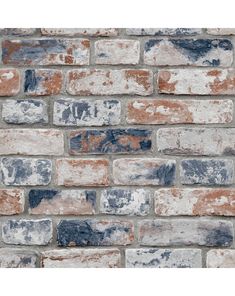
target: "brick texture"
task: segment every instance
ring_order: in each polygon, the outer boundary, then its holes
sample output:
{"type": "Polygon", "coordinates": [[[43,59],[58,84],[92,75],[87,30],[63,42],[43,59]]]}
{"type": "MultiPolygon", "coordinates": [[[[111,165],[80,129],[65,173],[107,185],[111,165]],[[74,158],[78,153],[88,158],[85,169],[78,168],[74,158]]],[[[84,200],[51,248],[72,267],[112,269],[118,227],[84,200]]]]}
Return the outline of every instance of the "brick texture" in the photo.
{"type": "Polygon", "coordinates": [[[140,28],[0,28],[0,204],[0,267],[6,268],[190,268],[235,267],[234,227],[235,207],[235,106],[235,28],[140,28]]]}

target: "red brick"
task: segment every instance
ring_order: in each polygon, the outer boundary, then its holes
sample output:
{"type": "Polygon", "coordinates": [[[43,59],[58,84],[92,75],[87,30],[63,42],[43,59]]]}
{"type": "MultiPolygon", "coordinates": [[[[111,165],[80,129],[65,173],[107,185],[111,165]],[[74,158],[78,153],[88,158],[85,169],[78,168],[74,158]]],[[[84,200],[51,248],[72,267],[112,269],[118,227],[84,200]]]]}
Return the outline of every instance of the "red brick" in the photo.
{"type": "Polygon", "coordinates": [[[23,212],[24,210],[24,190],[20,189],[0,189],[0,215],[10,215],[19,214],[23,212]]]}
{"type": "Polygon", "coordinates": [[[19,93],[20,89],[20,75],[18,70],[14,69],[0,69],[0,96],[13,96],[19,93]]]}

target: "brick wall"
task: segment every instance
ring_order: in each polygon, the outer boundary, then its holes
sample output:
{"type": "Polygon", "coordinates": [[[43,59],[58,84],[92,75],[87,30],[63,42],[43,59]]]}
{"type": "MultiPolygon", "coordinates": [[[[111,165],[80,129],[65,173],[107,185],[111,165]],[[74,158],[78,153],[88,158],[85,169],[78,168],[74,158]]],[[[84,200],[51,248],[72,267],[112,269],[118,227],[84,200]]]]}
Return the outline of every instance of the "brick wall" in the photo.
{"type": "Polygon", "coordinates": [[[0,224],[1,228],[0,247],[0,267],[228,267],[235,266],[234,221],[235,211],[234,163],[235,145],[234,97],[235,93],[235,68],[234,59],[235,29],[92,29],[0,29],[1,45],[0,89],[0,224]]]}

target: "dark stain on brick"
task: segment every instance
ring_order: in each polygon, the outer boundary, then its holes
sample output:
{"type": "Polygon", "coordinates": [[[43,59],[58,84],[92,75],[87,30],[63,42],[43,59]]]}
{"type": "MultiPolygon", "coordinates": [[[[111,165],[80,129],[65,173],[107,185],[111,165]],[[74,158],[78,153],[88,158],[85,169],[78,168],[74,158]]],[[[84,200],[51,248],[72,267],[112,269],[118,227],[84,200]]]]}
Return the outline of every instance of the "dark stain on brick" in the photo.
{"type": "MultiPolygon", "coordinates": [[[[73,102],[71,105],[62,112],[62,118],[66,123],[70,121],[69,118],[71,116],[75,119],[79,119],[79,120],[83,119],[83,120],[91,116],[90,109],[90,104],[89,104],[86,102],[73,102]]],[[[64,102],[63,100],[59,100],[57,101],[61,104],[64,104],[64,102]]],[[[66,106],[66,101],[65,103],[66,106]]]]}
{"type": "MultiPolygon", "coordinates": [[[[20,183],[26,180],[32,173],[32,169],[30,163],[31,162],[25,162],[21,159],[15,159],[3,158],[2,161],[3,166],[7,169],[8,175],[8,177],[12,178],[11,184],[20,183]]],[[[4,179],[4,174],[3,176],[3,181],[4,179]]]]}
{"type": "Polygon", "coordinates": [[[149,40],[145,43],[144,48],[145,52],[147,52],[151,50],[151,48],[157,44],[158,44],[163,40],[159,39],[151,39],[149,40]]]}
{"type": "MultiPolygon", "coordinates": [[[[170,39],[171,43],[176,47],[182,49],[185,56],[186,55],[191,61],[195,62],[200,58],[206,56],[207,53],[214,49],[220,48],[226,51],[229,50],[231,51],[233,47],[232,48],[232,44],[229,40],[223,39],[225,40],[219,40],[213,39],[215,40],[205,39],[170,39]]],[[[219,62],[221,61],[217,60],[208,61],[207,60],[203,62],[209,65],[213,66],[217,66],[221,63],[219,62]]]]}
{"type": "Polygon", "coordinates": [[[96,191],[86,190],[85,194],[86,196],[86,201],[92,204],[93,208],[95,206],[96,202],[96,191]]]}
{"type": "Polygon", "coordinates": [[[30,208],[35,208],[40,204],[43,199],[47,199],[48,200],[52,199],[57,195],[59,191],[50,189],[49,190],[45,189],[31,189],[29,193],[29,204],[30,208]]]}
{"type": "Polygon", "coordinates": [[[107,228],[103,231],[95,230],[92,224],[92,221],[88,220],[84,220],[80,221],[76,220],[62,220],[57,227],[57,237],[58,245],[63,247],[70,246],[93,246],[110,245],[112,244],[104,241],[106,238],[110,238],[113,233],[117,231],[123,231],[128,233],[129,229],[125,227],[117,226],[111,226],[107,228]]]}
{"type": "Polygon", "coordinates": [[[218,228],[212,229],[209,233],[206,238],[206,245],[209,246],[216,246],[220,247],[224,246],[228,246],[232,245],[233,241],[233,235],[230,228],[222,225],[218,228]]]}
{"type": "Polygon", "coordinates": [[[36,76],[36,74],[35,70],[26,70],[25,73],[24,91],[24,92],[28,92],[35,91],[35,90],[37,87],[41,78],[36,76]]]}
{"type": "Polygon", "coordinates": [[[150,138],[151,136],[151,131],[147,130],[131,129],[122,130],[124,129],[109,129],[107,130],[94,130],[82,131],[75,134],[77,135],[70,137],[70,148],[74,154],[75,151],[80,152],[103,153],[118,153],[129,152],[148,151],[151,149],[152,143],[150,138]]]}
{"type": "Polygon", "coordinates": [[[161,258],[166,260],[167,261],[168,261],[172,252],[169,250],[167,250],[162,253],[161,254],[161,258]]]}
{"type": "Polygon", "coordinates": [[[171,185],[174,183],[175,175],[175,164],[173,163],[169,165],[168,164],[164,164],[159,167],[155,168],[149,170],[149,172],[146,176],[146,179],[153,180],[159,180],[159,183],[162,185],[171,185]]]}

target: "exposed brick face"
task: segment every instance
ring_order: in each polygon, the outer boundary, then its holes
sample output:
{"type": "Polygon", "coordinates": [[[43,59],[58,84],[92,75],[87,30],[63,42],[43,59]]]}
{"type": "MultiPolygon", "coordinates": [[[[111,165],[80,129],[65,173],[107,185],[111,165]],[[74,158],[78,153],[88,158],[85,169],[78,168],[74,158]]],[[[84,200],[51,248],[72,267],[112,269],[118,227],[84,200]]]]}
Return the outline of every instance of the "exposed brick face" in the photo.
{"type": "Polygon", "coordinates": [[[235,267],[234,230],[235,204],[235,58],[235,28],[0,28],[1,67],[0,72],[0,267],[11,268],[186,268],[235,267]]]}

